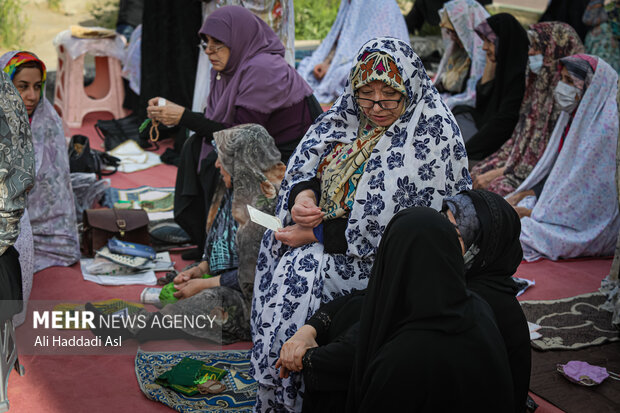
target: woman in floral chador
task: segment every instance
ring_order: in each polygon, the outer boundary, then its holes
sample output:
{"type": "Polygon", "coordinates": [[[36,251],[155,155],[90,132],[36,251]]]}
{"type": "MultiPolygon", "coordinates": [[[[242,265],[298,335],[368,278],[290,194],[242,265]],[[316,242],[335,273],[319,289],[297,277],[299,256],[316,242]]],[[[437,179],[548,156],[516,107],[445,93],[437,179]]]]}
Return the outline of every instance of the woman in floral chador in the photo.
{"type": "Polygon", "coordinates": [[[508,199],[520,215],[522,228],[520,237],[525,259],[531,261],[544,257],[553,260],[586,256],[611,255],[614,250],[620,222],[614,176],[616,169],[615,153],[619,130],[617,96],[618,74],[604,60],[590,55],[580,54],[559,59],[562,66],[561,80],[555,90],[555,100],[562,111],[543,155],[531,173],[508,199]]]}
{"type": "Polygon", "coordinates": [[[486,158],[471,170],[474,187],[486,189],[504,196],[514,191],[527,177],[542,156],[561,111],[554,100],[554,90],[560,78],[559,59],[564,57],[583,52],[584,48],[582,43],[574,29],[566,23],[554,22],[543,22],[532,25],[528,33],[530,41],[528,70],[526,74],[526,89],[519,113],[519,119],[510,139],[503,144],[498,151],[486,158]]]}
{"type": "Polygon", "coordinates": [[[252,374],[259,383],[256,410],[301,410],[302,383],[298,373],[281,380],[275,366],[282,344],[324,303],[346,293],[366,287],[377,247],[387,224],[393,215],[403,209],[414,206],[425,206],[440,209],[444,197],[470,187],[471,181],[467,168],[467,159],[458,126],[426,74],[422,63],[407,43],[394,38],[379,38],[367,42],[358,53],[344,92],[331,109],[321,116],[310,129],[291,158],[278,198],[276,213],[286,227],[276,232],[266,231],[258,258],[251,322],[253,342],[252,374]]]}

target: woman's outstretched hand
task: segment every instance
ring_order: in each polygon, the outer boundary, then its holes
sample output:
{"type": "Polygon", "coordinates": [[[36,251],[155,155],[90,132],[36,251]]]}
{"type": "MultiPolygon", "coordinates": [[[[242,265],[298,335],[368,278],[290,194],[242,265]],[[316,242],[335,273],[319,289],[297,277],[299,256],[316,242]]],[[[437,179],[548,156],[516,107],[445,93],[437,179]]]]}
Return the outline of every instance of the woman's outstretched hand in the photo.
{"type": "Polygon", "coordinates": [[[148,101],[147,114],[149,118],[156,120],[162,123],[166,126],[175,126],[179,123],[185,109],[185,108],[172,102],[166,100],[165,105],[161,106],[158,105],[160,97],[154,97],[148,101]]]}
{"type": "Polygon", "coordinates": [[[498,169],[493,169],[479,175],[474,179],[473,184],[473,189],[486,189],[492,181],[498,177],[503,175],[505,168],[496,168],[498,169]]]}
{"type": "Polygon", "coordinates": [[[172,295],[177,298],[180,299],[188,298],[206,289],[218,287],[220,286],[219,282],[220,276],[205,279],[199,278],[201,279],[194,278],[182,283],[176,284],[175,282],[174,286],[177,291],[172,295]]]}
{"type": "Polygon", "coordinates": [[[295,224],[279,229],[275,234],[276,239],[286,245],[295,248],[318,241],[311,227],[305,227],[295,224]]]}
{"type": "Polygon", "coordinates": [[[316,340],[316,330],[311,325],[304,325],[288,340],[284,344],[280,353],[280,357],[277,361],[275,367],[280,369],[280,378],[287,378],[292,370],[298,372],[303,369],[302,359],[306,352],[309,348],[318,347],[316,340]]]}
{"type": "Polygon", "coordinates": [[[317,205],[316,199],[313,190],[306,190],[299,193],[296,198],[294,205],[291,209],[291,216],[294,222],[302,227],[313,228],[317,226],[322,222],[324,213],[322,211],[317,205]]]}

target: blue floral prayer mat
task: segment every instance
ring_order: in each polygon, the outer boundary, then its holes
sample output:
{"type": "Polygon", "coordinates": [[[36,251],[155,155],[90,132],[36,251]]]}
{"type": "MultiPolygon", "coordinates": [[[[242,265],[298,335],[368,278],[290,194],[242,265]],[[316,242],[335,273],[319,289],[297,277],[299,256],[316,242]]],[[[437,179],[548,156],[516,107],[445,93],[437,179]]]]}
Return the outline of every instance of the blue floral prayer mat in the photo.
{"type": "Polygon", "coordinates": [[[172,352],[149,352],[138,350],[135,361],[135,369],[137,380],[142,391],[149,399],[160,402],[177,411],[185,413],[202,412],[251,412],[256,398],[257,384],[249,374],[250,362],[250,351],[194,351],[172,352]],[[228,372],[221,381],[226,386],[226,390],[220,394],[187,396],[155,383],[155,379],[179,363],[184,357],[188,357],[205,362],[208,365],[223,369],[228,372]]]}

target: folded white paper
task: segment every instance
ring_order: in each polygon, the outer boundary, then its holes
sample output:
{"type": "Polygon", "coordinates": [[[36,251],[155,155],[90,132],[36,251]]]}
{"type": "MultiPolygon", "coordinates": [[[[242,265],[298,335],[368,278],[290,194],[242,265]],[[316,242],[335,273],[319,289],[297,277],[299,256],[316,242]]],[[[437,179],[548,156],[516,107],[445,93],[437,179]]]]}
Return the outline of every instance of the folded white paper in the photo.
{"type": "Polygon", "coordinates": [[[271,230],[275,231],[282,228],[282,224],[279,218],[265,213],[255,208],[250,205],[247,205],[248,210],[251,220],[259,225],[271,230]]]}

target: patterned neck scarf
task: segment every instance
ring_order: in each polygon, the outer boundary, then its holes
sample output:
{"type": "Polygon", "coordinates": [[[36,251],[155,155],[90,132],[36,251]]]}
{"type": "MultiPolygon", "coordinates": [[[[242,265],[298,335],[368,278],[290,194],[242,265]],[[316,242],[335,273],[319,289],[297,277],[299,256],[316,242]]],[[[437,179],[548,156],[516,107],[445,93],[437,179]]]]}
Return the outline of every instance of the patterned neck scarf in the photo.
{"type": "Polygon", "coordinates": [[[595,72],[598,62],[589,55],[581,54],[576,54],[576,55],[565,57],[559,60],[566,68],[576,87],[577,87],[583,91],[590,83],[595,72]]]}
{"type": "Polygon", "coordinates": [[[18,67],[25,63],[33,61],[39,63],[42,75],[41,84],[41,97],[45,96],[44,95],[44,89],[46,78],[46,66],[37,56],[30,52],[22,51],[15,54],[6,64],[3,68],[4,72],[8,74],[11,80],[13,80],[16,73],[18,67]]]}
{"type": "MultiPolygon", "coordinates": [[[[376,144],[384,134],[388,127],[377,126],[360,111],[361,116],[357,139],[350,143],[336,145],[332,153],[323,160],[319,166],[317,175],[321,180],[321,197],[319,206],[325,213],[325,220],[338,218],[348,215],[353,205],[357,185],[364,171],[366,163],[376,144]]],[[[370,52],[363,55],[351,72],[350,79],[352,87],[356,91],[363,86],[373,81],[378,80],[393,88],[402,94],[406,100],[406,90],[404,86],[402,77],[392,57],[383,52],[370,52]]],[[[407,105],[403,104],[403,113],[407,105]]]]}

